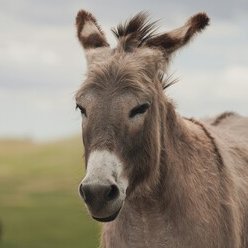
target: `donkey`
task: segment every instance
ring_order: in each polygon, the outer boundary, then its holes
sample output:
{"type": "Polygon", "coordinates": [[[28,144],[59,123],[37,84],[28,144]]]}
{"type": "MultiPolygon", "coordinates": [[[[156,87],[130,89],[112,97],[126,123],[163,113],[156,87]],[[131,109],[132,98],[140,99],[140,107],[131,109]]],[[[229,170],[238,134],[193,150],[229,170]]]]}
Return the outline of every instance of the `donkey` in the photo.
{"type": "Polygon", "coordinates": [[[237,114],[227,113],[208,121],[183,118],[176,111],[173,103],[163,91],[172,84],[165,79],[170,60],[175,51],[187,44],[192,38],[209,24],[209,17],[204,13],[199,13],[190,18],[183,26],[167,33],[156,34],[157,24],[149,20],[146,12],[140,12],[128,21],[113,30],[118,42],[113,50],[109,45],[103,32],[93,15],[81,9],[76,18],[77,36],[86,53],[88,69],[85,81],[76,94],[76,105],[82,115],[82,134],[85,152],[86,175],[79,187],[80,194],[86,204],[90,214],[97,221],[104,222],[101,239],[101,248],[163,248],[167,247],[180,248],[248,248],[248,119],[237,114]]]}

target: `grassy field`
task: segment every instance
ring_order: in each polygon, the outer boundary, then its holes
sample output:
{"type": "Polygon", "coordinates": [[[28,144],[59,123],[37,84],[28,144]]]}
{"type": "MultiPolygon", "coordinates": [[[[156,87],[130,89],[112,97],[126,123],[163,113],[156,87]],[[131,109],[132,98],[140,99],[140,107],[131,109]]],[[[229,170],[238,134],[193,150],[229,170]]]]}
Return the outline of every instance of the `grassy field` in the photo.
{"type": "Polygon", "coordinates": [[[1,224],[0,237],[0,248],[92,248],[98,247],[99,233],[99,226],[88,216],[84,206],[77,192],[77,188],[83,174],[82,155],[82,145],[80,139],[69,139],[64,141],[47,144],[35,144],[29,141],[0,141],[0,220],[1,224]]]}

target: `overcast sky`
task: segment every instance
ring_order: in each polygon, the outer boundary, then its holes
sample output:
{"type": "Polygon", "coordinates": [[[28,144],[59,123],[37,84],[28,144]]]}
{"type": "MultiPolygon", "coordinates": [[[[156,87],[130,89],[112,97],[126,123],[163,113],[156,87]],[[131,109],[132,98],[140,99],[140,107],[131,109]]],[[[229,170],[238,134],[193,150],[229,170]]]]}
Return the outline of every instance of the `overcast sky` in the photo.
{"type": "Polygon", "coordinates": [[[7,137],[25,137],[37,140],[47,140],[65,137],[80,132],[80,114],[74,111],[74,94],[83,80],[86,68],[84,54],[76,38],[74,23],[75,15],[79,9],[85,9],[91,11],[97,18],[112,45],[114,45],[114,39],[109,29],[129,17],[141,10],[148,10],[154,20],[160,19],[161,31],[170,30],[183,24],[188,17],[200,11],[206,11],[211,19],[211,25],[188,46],[177,53],[171,66],[170,71],[175,77],[180,79],[179,83],[170,88],[167,93],[177,104],[177,109],[182,115],[201,117],[210,116],[226,110],[232,110],[248,116],[248,0],[215,0],[204,1],[194,0],[152,1],[124,0],[126,1],[106,0],[69,1],[65,0],[0,0],[0,138],[7,137]]]}

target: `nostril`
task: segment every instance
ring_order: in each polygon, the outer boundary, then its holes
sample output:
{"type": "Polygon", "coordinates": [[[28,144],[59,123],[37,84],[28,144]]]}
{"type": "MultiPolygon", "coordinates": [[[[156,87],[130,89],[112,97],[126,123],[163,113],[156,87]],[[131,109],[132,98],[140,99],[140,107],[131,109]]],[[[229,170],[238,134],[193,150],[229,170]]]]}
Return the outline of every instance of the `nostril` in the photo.
{"type": "Polygon", "coordinates": [[[106,195],[107,202],[108,201],[110,201],[115,199],[119,195],[119,191],[118,187],[114,184],[112,185],[111,185],[106,195]]]}
{"type": "Polygon", "coordinates": [[[90,202],[92,199],[93,195],[91,187],[89,185],[85,185],[81,184],[79,188],[79,192],[82,198],[84,199],[85,203],[90,203],[90,202]]]}
{"type": "Polygon", "coordinates": [[[83,187],[83,186],[81,183],[79,187],[79,192],[81,196],[85,201],[86,199],[84,192],[83,187]]]}

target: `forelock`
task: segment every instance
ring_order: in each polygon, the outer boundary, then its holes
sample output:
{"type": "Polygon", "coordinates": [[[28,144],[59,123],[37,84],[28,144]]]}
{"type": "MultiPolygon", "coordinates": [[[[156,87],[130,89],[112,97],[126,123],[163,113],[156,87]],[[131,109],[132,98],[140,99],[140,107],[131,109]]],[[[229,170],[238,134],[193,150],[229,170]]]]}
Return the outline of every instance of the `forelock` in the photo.
{"type": "MultiPolygon", "coordinates": [[[[144,92],[147,91],[151,92],[154,88],[154,82],[152,78],[149,74],[152,69],[144,62],[144,53],[147,57],[149,53],[151,58],[155,55],[151,53],[153,52],[146,49],[149,51],[140,51],[136,54],[124,53],[116,53],[111,55],[107,60],[95,63],[90,66],[88,71],[86,80],[84,85],[88,85],[87,87],[97,88],[101,90],[110,89],[120,91],[127,92],[127,89],[131,89],[134,91],[140,91],[144,92]]],[[[153,65],[152,60],[148,62],[153,65]]]]}

